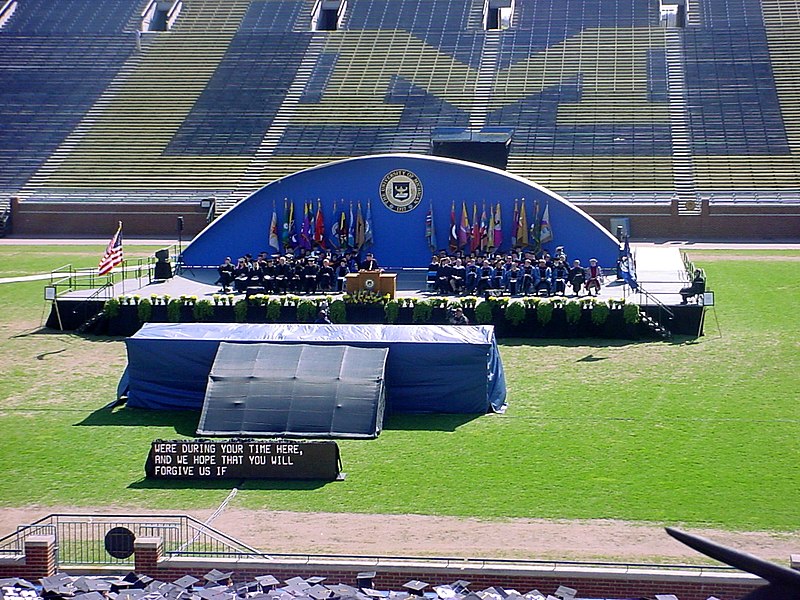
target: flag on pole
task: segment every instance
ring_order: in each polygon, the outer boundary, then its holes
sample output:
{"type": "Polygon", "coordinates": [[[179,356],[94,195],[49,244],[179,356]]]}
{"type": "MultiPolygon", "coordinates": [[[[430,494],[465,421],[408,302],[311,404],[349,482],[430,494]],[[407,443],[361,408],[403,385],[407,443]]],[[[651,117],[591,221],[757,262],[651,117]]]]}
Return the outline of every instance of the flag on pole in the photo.
{"type": "Polygon", "coordinates": [[[517,246],[518,242],[519,216],[518,200],[515,198],[514,205],[514,209],[513,213],[512,226],[511,245],[512,249],[517,246]]]}
{"type": "Polygon", "coordinates": [[[480,247],[481,241],[481,227],[477,209],[477,203],[473,202],[472,224],[470,238],[470,251],[475,252],[480,247]]]}
{"type": "Polygon", "coordinates": [[[462,210],[458,234],[458,247],[463,250],[469,242],[470,232],[470,227],[465,202],[462,202],[462,210]]]}
{"type": "Polygon", "coordinates": [[[278,234],[277,214],[275,204],[273,201],[273,209],[269,233],[269,246],[275,249],[276,253],[280,248],[280,244],[278,234]]]}
{"type": "Polygon", "coordinates": [[[343,199],[341,209],[338,218],[337,232],[339,248],[345,251],[348,247],[348,223],[345,203],[343,199]]]}
{"type": "Polygon", "coordinates": [[[357,209],[355,237],[356,247],[359,251],[364,246],[365,242],[365,223],[362,214],[362,208],[361,201],[359,201],[357,209]]]}
{"type": "Polygon", "coordinates": [[[495,247],[495,220],[494,211],[490,203],[490,209],[488,226],[487,233],[487,245],[486,250],[493,251],[495,247]]]}
{"type": "Polygon", "coordinates": [[[530,237],[534,252],[538,254],[541,250],[540,231],[541,222],[539,216],[539,206],[538,199],[534,199],[534,212],[532,222],[530,228],[530,237]]]}
{"type": "Polygon", "coordinates": [[[553,240],[554,238],[552,228],[550,223],[549,208],[549,201],[546,205],[539,227],[539,240],[542,245],[553,240]]]}
{"type": "Polygon", "coordinates": [[[338,249],[340,248],[339,233],[339,221],[337,213],[337,204],[335,199],[334,199],[331,213],[333,217],[333,221],[331,227],[330,238],[331,246],[338,249]]]}
{"type": "Polygon", "coordinates": [[[370,246],[374,244],[374,236],[372,220],[371,207],[371,200],[367,200],[364,237],[365,239],[364,241],[365,245],[370,246]]]}
{"type": "Polygon", "coordinates": [[[488,228],[486,206],[485,200],[484,200],[480,217],[479,236],[480,237],[478,247],[482,251],[488,251],[488,228]]]}
{"type": "Polygon", "coordinates": [[[318,198],[318,206],[316,215],[314,221],[314,234],[313,238],[316,245],[325,250],[325,231],[324,218],[321,207],[321,200],[318,198]]]}
{"type": "Polygon", "coordinates": [[[310,250],[312,247],[312,240],[313,236],[312,229],[312,224],[313,203],[307,200],[304,204],[304,210],[303,221],[301,226],[300,245],[303,249],[310,250]]]}
{"type": "Polygon", "coordinates": [[[99,275],[104,275],[109,273],[117,266],[123,263],[124,256],[122,238],[122,222],[119,220],[118,229],[109,242],[101,259],[98,266],[99,275]]]}
{"type": "Polygon", "coordinates": [[[347,244],[348,248],[353,249],[355,248],[356,223],[355,222],[353,210],[353,203],[354,202],[350,201],[350,206],[348,224],[348,242],[347,244]]]}
{"type": "Polygon", "coordinates": [[[450,227],[448,248],[452,254],[458,250],[458,241],[457,226],[455,212],[455,206],[454,201],[451,204],[450,227]]]}
{"type": "Polygon", "coordinates": [[[292,202],[291,207],[287,197],[284,200],[284,221],[282,227],[281,241],[285,250],[288,250],[292,248],[293,227],[294,217],[294,207],[292,202]]]}
{"type": "Polygon", "coordinates": [[[436,239],[433,212],[433,204],[431,200],[428,212],[426,216],[426,228],[425,235],[427,243],[431,252],[436,252],[438,245],[436,239]]]}
{"type": "Polygon", "coordinates": [[[501,209],[501,205],[498,200],[496,207],[494,215],[494,232],[493,239],[494,247],[498,249],[501,247],[503,240],[502,226],[501,209]]]}
{"type": "Polygon", "coordinates": [[[523,248],[529,245],[529,237],[525,203],[525,199],[522,197],[519,217],[518,236],[517,244],[523,248]]]}

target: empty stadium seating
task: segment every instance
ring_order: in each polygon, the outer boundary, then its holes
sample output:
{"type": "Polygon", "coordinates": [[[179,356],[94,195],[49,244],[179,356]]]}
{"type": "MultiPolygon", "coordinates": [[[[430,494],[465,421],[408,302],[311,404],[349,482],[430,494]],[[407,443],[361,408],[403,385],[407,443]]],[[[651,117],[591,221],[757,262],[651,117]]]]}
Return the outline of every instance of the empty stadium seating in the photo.
{"type": "Polygon", "coordinates": [[[26,202],[86,199],[114,201],[194,201],[213,194],[222,209],[264,184],[295,171],[337,158],[387,152],[431,153],[431,132],[442,127],[478,131],[490,126],[512,131],[507,170],[542,183],[588,208],[601,203],[634,212],[644,202],[689,215],[699,214],[702,197],[709,206],[731,203],[785,204],[800,193],[800,102],[795,91],[800,53],[800,16],[796,0],[698,0],[689,4],[688,27],[668,31],[659,25],[658,5],[640,0],[534,0],[516,3],[509,29],[484,31],[484,0],[361,0],[349,3],[337,31],[311,32],[312,0],[187,0],[171,32],[137,34],[145,0],[25,0],[0,31],[0,195],[19,195],[26,202]]]}

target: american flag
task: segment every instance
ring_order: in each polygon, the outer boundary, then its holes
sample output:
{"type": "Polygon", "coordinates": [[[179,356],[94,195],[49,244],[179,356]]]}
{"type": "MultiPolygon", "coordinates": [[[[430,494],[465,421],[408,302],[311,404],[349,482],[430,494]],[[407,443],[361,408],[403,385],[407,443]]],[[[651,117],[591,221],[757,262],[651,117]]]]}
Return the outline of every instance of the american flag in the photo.
{"type": "Polygon", "coordinates": [[[120,221],[116,232],[109,242],[102,258],[99,263],[98,270],[100,275],[108,274],[116,266],[122,264],[123,260],[122,229],[122,222],[120,221]]]}

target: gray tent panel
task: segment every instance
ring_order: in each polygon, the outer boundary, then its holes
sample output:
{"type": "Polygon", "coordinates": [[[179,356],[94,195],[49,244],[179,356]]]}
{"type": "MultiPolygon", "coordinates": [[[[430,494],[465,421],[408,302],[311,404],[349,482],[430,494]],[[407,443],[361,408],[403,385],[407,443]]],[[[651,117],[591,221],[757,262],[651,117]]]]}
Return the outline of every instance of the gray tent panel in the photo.
{"type": "Polygon", "coordinates": [[[221,435],[311,437],[376,437],[381,430],[385,404],[384,372],[389,348],[360,348],[339,345],[273,344],[262,343],[244,344],[221,342],[212,366],[197,433],[203,435],[221,435]]]}

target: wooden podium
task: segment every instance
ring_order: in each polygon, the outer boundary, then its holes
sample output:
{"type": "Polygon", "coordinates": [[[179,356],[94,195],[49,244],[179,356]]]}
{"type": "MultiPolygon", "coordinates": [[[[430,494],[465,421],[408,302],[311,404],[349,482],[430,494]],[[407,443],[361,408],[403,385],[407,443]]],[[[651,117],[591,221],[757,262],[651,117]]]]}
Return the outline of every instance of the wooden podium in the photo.
{"type": "Polygon", "coordinates": [[[396,273],[384,273],[380,271],[361,271],[346,275],[345,279],[346,293],[353,293],[359,291],[371,291],[383,295],[389,294],[390,298],[395,298],[396,288],[396,273]]]}

